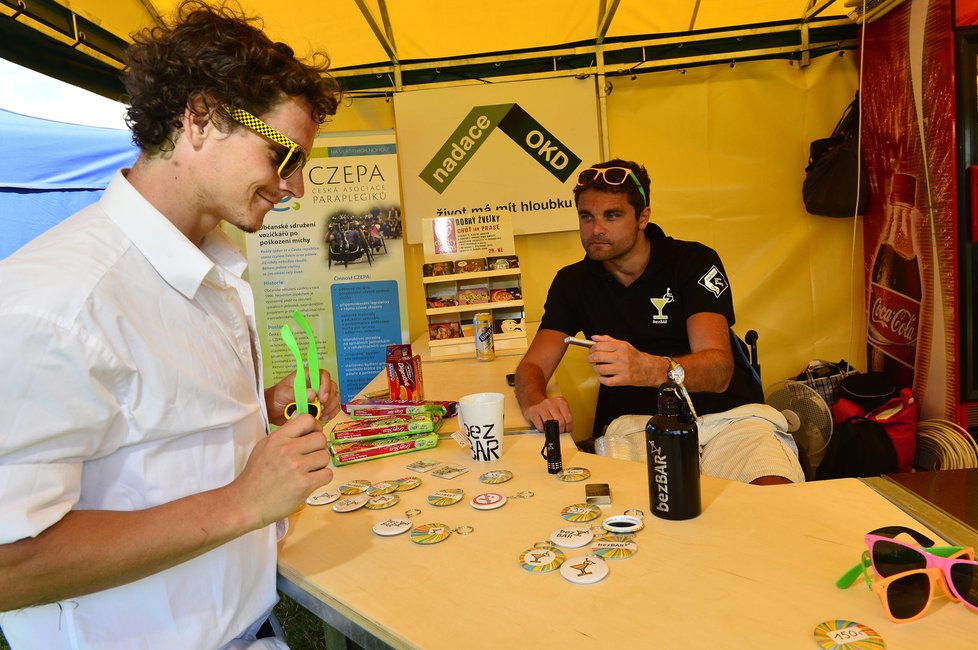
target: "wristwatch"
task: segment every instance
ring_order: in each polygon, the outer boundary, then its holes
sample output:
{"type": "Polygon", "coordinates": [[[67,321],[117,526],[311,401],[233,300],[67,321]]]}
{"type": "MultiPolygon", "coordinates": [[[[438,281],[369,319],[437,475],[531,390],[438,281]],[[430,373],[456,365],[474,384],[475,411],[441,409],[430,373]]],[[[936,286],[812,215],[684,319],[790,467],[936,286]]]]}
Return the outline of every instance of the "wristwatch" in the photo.
{"type": "Polygon", "coordinates": [[[667,376],[670,381],[678,385],[682,397],[686,402],[689,408],[691,414],[694,420],[698,417],[691,398],[684,384],[685,378],[685,370],[683,366],[667,355],[665,358],[669,363],[670,368],[667,373],[667,376]]]}
{"type": "Polygon", "coordinates": [[[665,358],[669,364],[669,369],[667,373],[668,379],[676,384],[683,385],[685,380],[685,371],[682,365],[675,361],[672,357],[666,356],[665,358]]]}

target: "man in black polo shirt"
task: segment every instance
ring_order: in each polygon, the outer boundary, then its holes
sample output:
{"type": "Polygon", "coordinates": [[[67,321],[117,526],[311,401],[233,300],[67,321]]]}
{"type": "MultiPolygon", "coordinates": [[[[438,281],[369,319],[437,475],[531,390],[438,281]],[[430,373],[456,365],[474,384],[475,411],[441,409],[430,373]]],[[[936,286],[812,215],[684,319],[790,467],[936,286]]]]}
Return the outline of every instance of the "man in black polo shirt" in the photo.
{"type": "Polygon", "coordinates": [[[599,437],[610,422],[622,415],[655,413],[658,389],[671,369],[681,369],[698,415],[704,473],[755,483],[780,483],[805,480],[781,413],[755,402],[764,401],[745,364],[736,364],[732,353],[730,327],[735,321],[731,293],[719,255],[704,244],[673,239],[649,221],[649,177],[644,167],[630,161],[614,160],[583,170],[574,191],[585,259],[559,270],[551,286],[539,330],[516,372],[517,397],[526,420],[541,431],[545,420],[557,419],[563,432],[571,431],[571,412],[563,396],[547,397],[546,386],[567,348],[564,337],[582,332],[594,343],[587,355],[600,380],[593,435],[599,437]]]}

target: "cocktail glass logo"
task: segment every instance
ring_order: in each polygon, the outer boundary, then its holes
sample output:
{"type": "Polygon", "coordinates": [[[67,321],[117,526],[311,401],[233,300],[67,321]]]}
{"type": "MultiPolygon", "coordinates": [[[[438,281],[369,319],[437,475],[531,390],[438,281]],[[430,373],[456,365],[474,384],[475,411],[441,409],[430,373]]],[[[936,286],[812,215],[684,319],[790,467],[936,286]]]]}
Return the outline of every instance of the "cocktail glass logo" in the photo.
{"type": "Polygon", "coordinates": [[[290,210],[298,210],[301,204],[297,201],[292,201],[294,197],[290,196],[285,196],[278,204],[272,208],[272,211],[279,212],[284,212],[290,210]]]}
{"type": "Polygon", "coordinates": [[[581,159],[516,103],[499,105],[479,106],[473,108],[420,174],[420,178],[439,194],[443,193],[489,136],[497,127],[561,182],[565,182],[581,163],[581,159]]]}
{"type": "Polygon", "coordinates": [[[668,322],[668,316],[664,315],[663,311],[666,305],[674,301],[674,297],[669,288],[668,287],[666,293],[660,298],[649,298],[653,306],[654,306],[658,313],[653,316],[653,322],[658,323],[664,323],[668,322]]]}

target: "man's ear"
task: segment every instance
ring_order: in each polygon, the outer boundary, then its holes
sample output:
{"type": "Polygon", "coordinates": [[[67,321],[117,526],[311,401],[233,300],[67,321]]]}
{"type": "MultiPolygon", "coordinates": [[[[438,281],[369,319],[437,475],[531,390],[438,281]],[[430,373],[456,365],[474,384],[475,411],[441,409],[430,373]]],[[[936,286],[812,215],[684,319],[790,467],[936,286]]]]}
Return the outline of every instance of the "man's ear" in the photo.
{"type": "Polygon", "coordinates": [[[647,225],[650,219],[650,207],[646,205],[638,216],[639,228],[643,230],[647,225]]]}
{"type": "Polygon", "coordinates": [[[202,143],[207,133],[207,129],[211,124],[210,113],[202,97],[198,95],[192,98],[185,109],[182,121],[182,129],[185,136],[191,144],[197,147],[202,143]]]}

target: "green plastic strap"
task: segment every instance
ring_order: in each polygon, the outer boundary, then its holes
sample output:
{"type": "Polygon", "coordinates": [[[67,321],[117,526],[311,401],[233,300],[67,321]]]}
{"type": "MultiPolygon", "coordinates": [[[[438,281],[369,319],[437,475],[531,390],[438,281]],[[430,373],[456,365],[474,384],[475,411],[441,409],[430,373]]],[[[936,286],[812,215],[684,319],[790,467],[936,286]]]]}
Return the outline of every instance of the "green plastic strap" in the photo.
{"type": "MultiPolygon", "coordinates": [[[[869,551],[863,551],[862,557],[860,563],[852,567],[836,581],[836,586],[841,589],[848,588],[854,583],[861,573],[865,573],[868,568],[872,565],[869,551]]],[[[955,546],[947,546],[945,547],[933,547],[927,548],[924,552],[943,557],[949,557],[965,549],[967,547],[955,546]]],[[[868,575],[866,573],[867,585],[869,581],[868,575]]]]}
{"type": "Polygon", "coordinates": [[[297,414],[308,414],[309,410],[305,374],[305,370],[302,356],[295,338],[287,323],[280,330],[282,339],[295,358],[297,367],[294,383],[294,389],[296,408],[297,414]]]}
{"type": "Polygon", "coordinates": [[[320,386],[320,373],[318,361],[318,350],[314,334],[310,326],[301,311],[297,310],[292,313],[293,317],[306,334],[308,342],[307,359],[311,387],[318,396],[320,386]]]}

